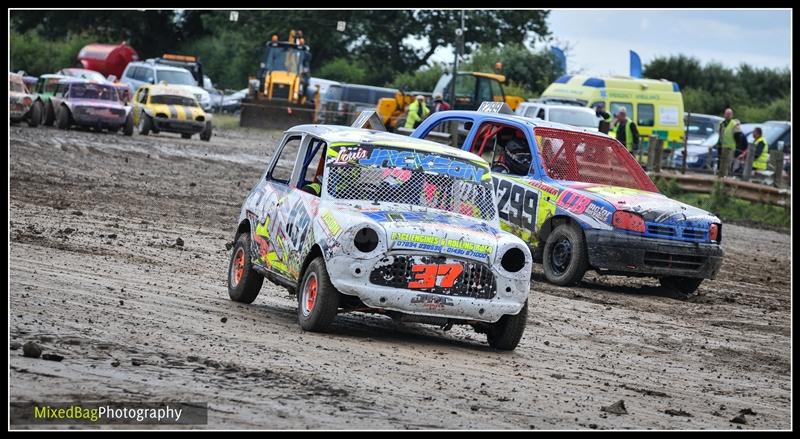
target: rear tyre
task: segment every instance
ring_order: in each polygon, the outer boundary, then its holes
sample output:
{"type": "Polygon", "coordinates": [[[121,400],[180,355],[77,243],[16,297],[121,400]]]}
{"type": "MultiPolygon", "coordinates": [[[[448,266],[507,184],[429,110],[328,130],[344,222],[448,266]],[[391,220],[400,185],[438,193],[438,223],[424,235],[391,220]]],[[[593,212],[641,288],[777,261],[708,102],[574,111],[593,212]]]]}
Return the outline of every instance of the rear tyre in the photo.
{"type": "Polygon", "coordinates": [[[36,101],[33,105],[29,113],[27,122],[29,127],[37,127],[42,121],[42,106],[41,101],[36,101]]]}
{"type": "Polygon", "coordinates": [[[498,322],[490,324],[487,331],[487,340],[490,346],[499,350],[514,350],[521,339],[525,329],[528,311],[528,303],[526,301],[519,313],[515,315],[504,315],[498,322]]]}
{"type": "Polygon", "coordinates": [[[192,134],[185,133],[181,133],[181,137],[184,139],[190,139],[192,136],[192,134]]]}
{"type": "Polygon", "coordinates": [[[43,118],[44,116],[43,124],[46,126],[53,126],[55,119],[55,112],[53,107],[52,102],[47,102],[44,106],[44,113],[43,118]]]}
{"type": "Polygon", "coordinates": [[[139,128],[138,130],[140,135],[144,135],[144,136],[148,135],[152,128],[152,121],[147,114],[143,112],[140,118],[139,128]]]}
{"type": "Polygon", "coordinates": [[[588,267],[588,259],[584,237],[582,232],[578,226],[573,224],[561,224],[551,232],[546,241],[543,252],[543,268],[546,279],[551,283],[562,286],[577,284],[583,277],[588,267]]]}
{"type": "Polygon", "coordinates": [[[659,278],[660,285],[667,290],[687,296],[693,294],[699,287],[703,280],[702,278],[692,278],[677,276],[669,276],[665,277],[659,278]]]}
{"type": "Polygon", "coordinates": [[[250,304],[255,300],[259,293],[263,283],[264,277],[259,273],[253,270],[249,254],[250,244],[250,238],[249,233],[242,233],[238,238],[234,245],[228,272],[228,289],[231,300],[242,303],[250,304]]]}
{"type": "Polygon", "coordinates": [[[132,136],[134,132],[134,127],[133,118],[132,114],[128,114],[124,125],[123,126],[122,131],[125,136],[132,136]]]}
{"type": "Polygon", "coordinates": [[[68,130],[70,126],[69,118],[70,120],[69,110],[63,107],[58,114],[56,124],[57,122],[57,128],[64,130],[68,130]]]}
{"type": "Polygon", "coordinates": [[[298,302],[298,320],[302,330],[314,332],[326,332],[338,313],[340,295],[331,282],[322,257],[317,257],[310,263],[305,272],[297,294],[298,302]]]}
{"type": "Polygon", "coordinates": [[[200,139],[203,141],[210,141],[212,134],[212,124],[209,120],[209,122],[207,122],[204,129],[200,134],[200,139]]]}

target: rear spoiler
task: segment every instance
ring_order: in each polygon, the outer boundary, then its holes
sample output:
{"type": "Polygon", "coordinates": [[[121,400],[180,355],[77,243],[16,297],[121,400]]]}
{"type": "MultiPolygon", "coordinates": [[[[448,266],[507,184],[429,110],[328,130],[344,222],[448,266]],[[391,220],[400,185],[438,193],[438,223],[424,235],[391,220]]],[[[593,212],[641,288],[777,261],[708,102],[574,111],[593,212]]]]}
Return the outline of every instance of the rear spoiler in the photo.
{"type": "Polygon", "coordinates": [[[386,131],[386,128],[383,123],[381,119],[378,115],[375,110],[366,110],[360,112],[351,125],[351,127],[356,128],[362,128],[375,130],[380,131],[386,131]]]}

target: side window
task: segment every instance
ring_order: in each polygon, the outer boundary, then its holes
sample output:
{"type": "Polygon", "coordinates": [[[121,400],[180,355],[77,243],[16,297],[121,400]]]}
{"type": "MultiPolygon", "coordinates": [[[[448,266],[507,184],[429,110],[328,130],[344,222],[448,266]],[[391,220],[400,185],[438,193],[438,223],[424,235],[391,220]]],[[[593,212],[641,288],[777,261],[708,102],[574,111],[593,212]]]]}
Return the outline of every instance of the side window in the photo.
{"type": "Polygon", "coordinates": [[[626,109],[627,117],[630,119],[634,119],[633,104],[624,102],[611,102],[610,107],[611,112],[612,116],[616,115],[621,107],[625,107],[626,109]]]}
{"type": "Polygon", "coordinates": [[[650,127],[654,126],[654,106],[651,104],[637,104],[637,125],[642,126],[650,127]]]}
{"type": "Polygon", "coordinates": [[[302,173],[301,171],[302,179],[298,187],[313,183],[321,183],[322,174],[324,169],[324,161],[322,161],[325,156],[326,143],[324,141],[317,139],[312,139],[309,144],[303,164],[302,173]]]}
{"type": "Polygon", "coordinates": [[[530,147],[522,130],[508,125],[486,122],[480,126],[470,148],[470,152],[478,155],[491,164],[492,172],[524,176],[529,174],[532,159],[530,147]]]}
{"type": "Polygon", "coordinates": [[[545,108],[540,108],[537,113],[536,116],[536,118],[538,118],[542,120],[546,120],[545,108]]]}
{"type": "Polygon", "coordinates": [[[478,77],[478,92],[477,103],[494,100],[493,95],[493,91],[491,86],[491,82],[488,78],[478,77]]]}
{"type": "Polygon", "coordinates": [[[494,80],[486,79],[490,84],[492,92],[492,94],[495,99],[492,100],[503,101],[505,97],[503,91],[500,86],[499,82],[494,80]]]}
{"type": "Polygon", "coordinates": [[[140,81],[144,80],[142,68],[138,67],[139,66],[136,66],[132,67],[130,72],[129,75],[132,79],[140,81]]]}
{"type": "Polygon", "coordinates": [[[525,117],[534,118],[536,117],[537,107],[533,106],[529,106],[525,111],[525,117]]]}
{"type": "Polygon", "coordinates": [[[455,92],[456,96],[454,109],[472,108],[475,104],[474,100],[476,84],[476,77],[471,75],[456,75],[455,92]]]}
{"type": "Polygon", "coordinates": [[[426,134],[424,138],[426,140],[432,141],[455,147],[461,149],[464,140],[472,127],[472,122],[465,119],[460,119],[451,118],[441,120],[432,126],[430,130],[426,134]],[[457,138],[453,139],[454,134],[457,138]]]}
{"type": "Polygon", "coordinates": [[[267,179],[288,185],[290,179],[292,174],[302,137],[300,136],[293,136],[288,138],[282,148],[280,149],[278,157],[273,167],[267,175],[267,179]]]}
{"type": "Polygon", "coordinates": [[[138,102],[142,104],[146,104],[147,102],[148,95],[149,89],[145,88],[140,89],[140,94],[138,102]]]}

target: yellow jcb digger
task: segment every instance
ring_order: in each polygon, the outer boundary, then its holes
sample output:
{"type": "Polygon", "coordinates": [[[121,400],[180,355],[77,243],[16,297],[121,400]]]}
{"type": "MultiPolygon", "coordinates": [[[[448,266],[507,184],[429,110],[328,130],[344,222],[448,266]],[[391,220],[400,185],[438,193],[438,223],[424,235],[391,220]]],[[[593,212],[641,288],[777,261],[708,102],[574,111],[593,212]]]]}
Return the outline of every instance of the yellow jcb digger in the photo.
{"type": "Polygon", "coordinates": [[[291,30],[288,41],[279,41],[278,35],[274,35],[266,45],[257,77],[250,77],[248,83],[248,95],[243,99],[239,126],[248,127],[278,129],[282,130],[298,124],[313,123],[319,102],[319,95],[309,96],[309,89],[311,53],[303,38],[302,31],[291,30]]]}

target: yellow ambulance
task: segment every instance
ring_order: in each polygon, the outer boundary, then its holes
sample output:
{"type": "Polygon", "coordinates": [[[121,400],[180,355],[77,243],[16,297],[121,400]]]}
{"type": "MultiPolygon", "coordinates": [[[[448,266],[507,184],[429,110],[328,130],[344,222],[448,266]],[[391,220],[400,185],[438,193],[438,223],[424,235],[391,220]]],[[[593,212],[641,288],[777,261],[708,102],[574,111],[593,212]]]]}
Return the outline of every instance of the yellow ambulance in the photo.
{"type": "Polygon", "coordinates": [[[683,99],[678,84],[667,80],[641,79],[622,76],[599,77],[584,75],[562,75],[541,94],[540,101],[555,103],[570,103],[593,107],[600,102],[604,102],[607,113],[615,114],[620,107],[625,106],[628,118],[636,122],[644,147],[652,134],[665,140],[671,149],[683,146],[685,132],[683,99]]]}

